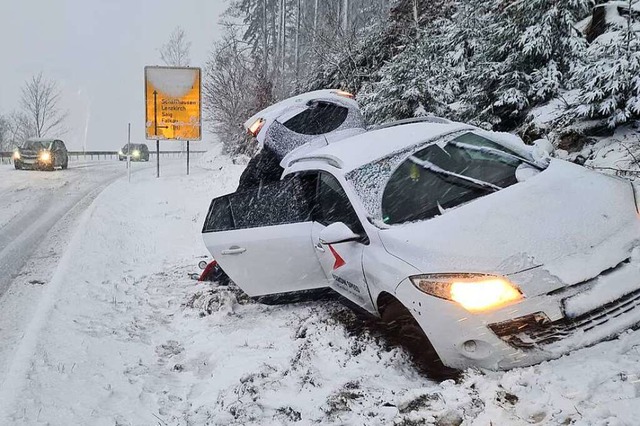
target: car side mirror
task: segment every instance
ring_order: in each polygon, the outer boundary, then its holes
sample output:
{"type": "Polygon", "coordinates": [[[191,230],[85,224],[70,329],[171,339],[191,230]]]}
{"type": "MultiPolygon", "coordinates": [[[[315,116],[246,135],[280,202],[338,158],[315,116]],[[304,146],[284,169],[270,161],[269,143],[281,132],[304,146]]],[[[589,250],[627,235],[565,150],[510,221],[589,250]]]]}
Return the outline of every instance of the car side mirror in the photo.
{"type": "Polygon", "coordinates": [[[548,161],[552,156],[555,150],[553,144],[547,139],[539,139],[534,142],[532,154],[534,160],[543,162],[548,161]]]}
{"type": "Polygon", "coordinates": [[[362,239],[362,237],[351,230],[348,226],[341,222],[337,222],[328,226],[321,231],[319,237],[320,243],[324,245],[332,244],[336,244],[354,241],[358,241],[362,239]]]}

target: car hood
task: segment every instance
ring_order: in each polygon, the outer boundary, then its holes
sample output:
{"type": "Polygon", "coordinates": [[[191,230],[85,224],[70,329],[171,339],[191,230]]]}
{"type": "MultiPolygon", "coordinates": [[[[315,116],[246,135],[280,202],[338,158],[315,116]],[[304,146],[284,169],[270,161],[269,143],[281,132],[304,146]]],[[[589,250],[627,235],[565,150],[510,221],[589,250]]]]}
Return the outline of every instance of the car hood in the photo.
{"type": "Polygon", "coordinates": [[[379,231],[380,238],[389,253],[404,260],[425,273],[458,272],[492,273],[516,277],[514,281],[529,295],[540,294],[589,280],[629,259],[634,248],[640,245],[640,225],[631,184],[623,180],[607,176],[561,160],[552,160],[548,168],[533,178],[467,204],[430,220],[395,226],[379,231]]]}

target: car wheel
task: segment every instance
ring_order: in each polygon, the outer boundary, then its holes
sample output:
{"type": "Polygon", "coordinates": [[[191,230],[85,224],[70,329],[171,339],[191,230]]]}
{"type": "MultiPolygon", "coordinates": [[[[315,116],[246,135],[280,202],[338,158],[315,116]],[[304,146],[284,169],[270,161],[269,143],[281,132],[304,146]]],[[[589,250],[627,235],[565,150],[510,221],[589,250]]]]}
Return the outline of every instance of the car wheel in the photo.
{"type": "Polygon", "coordinates": [[[14,162],[15,169],[17,170],[21,170],[22,168],[21,164],[17,162],[14,162]]]}
{"type": "Polygon", "coordinates": [[[69,160],[65,161],[66,162],[62,164],[61,168],[64,170],[66,170],[68,167],[68,161],[69,160]]]}
{"type": "Polygon", "coordinates": [[[386,326],[389,337],[393,343],[406,349],[419,369],[432,379],[440,381],[459,378],[460,370],[453,369],[444,365],[428,338],[418,323],[408,309],[398,301],[394,299],[387,302],[382,309],[382,320],[386,326]]]}

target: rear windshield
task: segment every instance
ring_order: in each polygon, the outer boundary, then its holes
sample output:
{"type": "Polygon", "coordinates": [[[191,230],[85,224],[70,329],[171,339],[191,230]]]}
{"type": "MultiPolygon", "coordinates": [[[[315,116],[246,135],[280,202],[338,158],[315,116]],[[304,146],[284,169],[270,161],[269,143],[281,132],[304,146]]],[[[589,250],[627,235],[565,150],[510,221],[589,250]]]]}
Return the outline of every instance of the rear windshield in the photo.
{"type": "Polygon", "coordinates": [[[316,102],[309,105],[308,109],[283,123],[288,129],[299,134],[306,135],[319,135],[329,133],[338,129],[345,121],[348,115],[348,109],[341,106],[325,102],[316,102]]]}

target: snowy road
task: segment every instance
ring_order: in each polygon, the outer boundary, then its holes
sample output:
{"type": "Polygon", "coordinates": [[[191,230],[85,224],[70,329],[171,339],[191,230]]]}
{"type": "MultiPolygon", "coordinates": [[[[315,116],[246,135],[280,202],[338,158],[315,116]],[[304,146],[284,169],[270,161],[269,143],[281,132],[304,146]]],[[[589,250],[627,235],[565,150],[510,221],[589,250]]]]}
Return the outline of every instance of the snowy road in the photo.
{"type": "MultiPolygon", "coordinates": [[[[10,285],[52,229],[56,228],[58,232],[63,231],[58,224],[64,216],[77,214],[90,203],[103,188],[124,173],[122,163],[80,163],[72,164],[70,169],[51,173],[34,171],[17,171],[9,166],[0,167],[0,298],[4,295],[10,285]]],[[[73,222],[73,217],[67,217],[66,223],[73,222]]]]}

